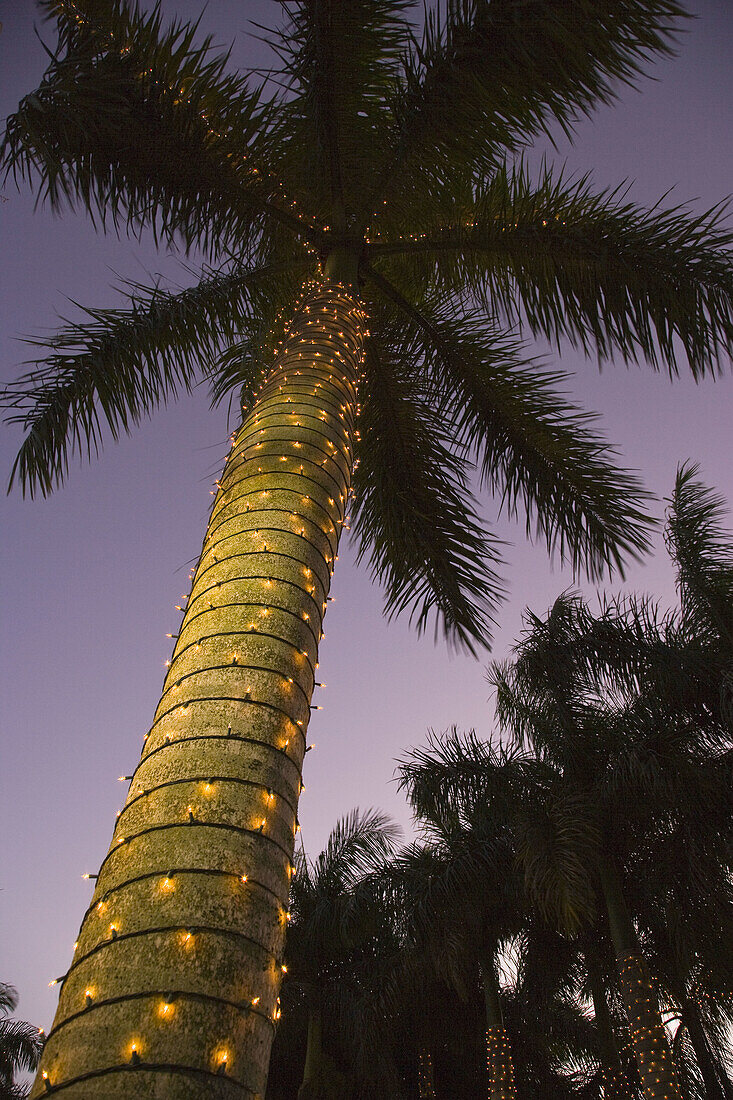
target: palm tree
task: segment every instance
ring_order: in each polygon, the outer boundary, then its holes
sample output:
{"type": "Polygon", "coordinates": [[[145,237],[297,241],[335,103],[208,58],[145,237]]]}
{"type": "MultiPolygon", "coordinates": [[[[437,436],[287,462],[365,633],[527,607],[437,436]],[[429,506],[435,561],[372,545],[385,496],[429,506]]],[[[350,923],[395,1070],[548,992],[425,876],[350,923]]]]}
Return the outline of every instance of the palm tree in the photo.
{"type": "MultiPolygon", "coordinates": [[[[512,1100],[516,1096],[515,1070],[510,1041],[504,1026],[497,960],[503,943],[521,928],[517,883],[511,873],[512,851],[505,838],[487,831],[480,812],[474,815],[440,814],[419,817],[417,823],[423,838],[397,854],[383,873],[383,888],[395,912],[401,914],[405,957],[416,956],[440,982],[454,989],[464,1003],[478,991],[483,1007],[481,1030],[484,1038],[489,1099],[512,1100]]],[[[403,772],[401,784],[409,789],[409,780],[403,772]]]]}
{"type": "MultiPolygon", "coordinates": [[[[590,613],[574,598],[565,596],[558,600],[544,622],[533,617],[531,629],[516,649],[511,667],[494,667],[499,721],[558,767],[569,792],[571,816],[579,806],[596,838],[588,860],[595,868],[619,968],[621,989],[645,1090],[672,1088],[669,1051],[655,1004],[656,998],[630,905],[630,892],[656,881],[660,896],[667,899],[656,927],[676,916],[688,961],[698,955],[706,928],[713,942],[731,918],[731,893],[726,871],[731,837],[729,735],[724,725],[709,718],[700,725],[648,692],[645,680],[619,678],[599,660],[594,677],[587,677],[587,647],[574,664],[573,637],[585,633],[590,613]],[[674,874],[660,882],[659,875],[637,873],[641,857],[654,866],[671,833],[681,844],[667,867],[681,866],[685,847],[692,853],[687,866],[702,861],[710,873],[696,872],[693,891],[688,878],[674,891],[674,874]],[[704,921],[705,898],[710,900],[704,921]]],[[[643,924],[644,907],[632,909],[643,924]]],[[[675,661],[678,668],[687,658],[687,650],[675,661]]],[[[609,634],[607,620],[599,633],[609,634]]]]}
{"type": "MultiPolygon", "coordinates": [[[[472,735],[462,740],[455,732],[450,738],[433,742],[428,750],[415,750],[410,763],[413,805],[428,809],[439,799],[454,804],[483,802],[501,828],[511,828],[515,835],[518,858],[524,873],[528,893],[545,917],[556,921],[560,931],[573,936],[593,923],[599,905],[605,914],[618,962],[618,976],[624,1007],[629,1019],[646,1100],[681,1095],[648,972],[629,910],[622,878],[616,867],[621,836],[608,834],[609,802],[603,803],[603,772],[595,783],[583,782],[548,756],[484,745],[472,735]]],[[[614,793],[613,803],[621,815],[628,806],[614,793]]],[[[534,717],[538,727],[549,723],[546,711],[534,717]]],[[[576,746],[574,752],[592,757],[587,742],[583,750],[576,746]]],[[[608,735],[605,729],[597,741],[604,743],[608,735]]]]}
{"type": "MultiPolygon", "coordinates": [[[[520,857],[511,829],[501,825],[491,807],[473,798],[455,800],[451,788],[431,783],[431,762],[417,752],[400,765],[400,784],[420,813],[416,820],[423,839],[397,854],[385,872],[387,893],[402,916],[406,944],[426,957],[437,976],[466,1000],[478,993],[483,1009],[480,1026],[485,1046],[486,1089],[489,1100],[512,1100],[516,1097],[598,1095],[597,1063],[604,1050],[596,1031],[582,1011],[577,945],[556,933],[537,912],[527,897],[520,857]],[[500,985],[499,970],[509,952],[515,973],[510,984],[500,985]]],[[[619,1090],[616,1097],[631,1100],[632,1092],[619,1090]]]]}
{"type": "Polygon", "coordinates": [[[37,1068],[43,1047],[44,1037],[42,1031],[25,1022],[7,1018],[16,1008],[18,1000],[17,993],[13,986],[0,981],[0,1100],[20,1100],[27,1095],[27,1088],[14,1082],[15,1073],[23,1070],[32,1071],[37,1068]]]}
{"type": "Polygon", "coordinates": [[[382,813],[354,811],[337,823],[320,855],[311,863],[301,848],[296,859],[296,872],[291,885],[291,917],[286,944],[288,985],[298,993],[301,1008],[308,1016],[307,1045],[299,1100],[323,1100],[343,1094],[343,1085],[324,1045],[324,1029],[336,1016],[339,1030],[348,1033],[353,1053],[369,1040],[363,1033],[366,1014],[359,1012],[365,990],[359,985],[359,962],[367,963],[384,924],[384,912],[366,877],[389,859],[399,831],[382,813]]]}
{"type": "MultiPolygon", "coordinates": [[[[725,501],[700,481],[698,467],[688,463],[678,469],[665,529],[667,546],[676,568],[680,608],[665,613],[652,600],[628,598],[611,602],[600,617],[580,613],[565,641],[565,656],[581,664],[596,685],[643,695],[661,729],[684,716],[699,729],[705,747],[704,768],[722,773],[722,788],[709,776],[716,789],[730,792],[730,706],[733,665],[733,537],[724,528],[725,501]]],[[[729,798],[711,798],[711,786],[704,795],[706,810],[701,833],[691,830],[689,818],[683,827],[670,830],[666,822],[659,830],[652,850],[647,849],[635,868],[633,908],[644,929],[645,946],[674,1003],[681,1022],[678,1049],[692,1048],[706,1095],[717,1100],[733,1094],[723,1057],[733,994],[733,962],[727,949],[731,911],[729,824],[733,808],[729,798]]]]}
{"type": "Polygon", "coordinates": [[[284,5],[285,25],[270,35],[285,91],[267,99],[257,74],[234,76],[190,25],[172,24],[126,0],[40,0],[60,35],[45,78],[8,121],[1,160],[9,172],[35,181],[54,209],[78,205],[106,225],[201,251],[201,280],[183,292],[134,285],[127,310],[96,311],[58,331],[34,370],[5,395],[27,433],[12,474],[27,492],[50,493],[75,450],[90,453],[202,378],[216,401],[238,393],[242,405],[161,698],[67,973],[36,1089],[127,1089],[130,1072],[141,1097],[165,1088],[210,1096],[263,1093],[279,988],[297,808],[323,615],[350,490],[360,551],[385,587],[390,612],[410,611],[420,629],[434,612],[447,635],[470,646],[486,638],[502,594],[499,542],[480,524],[467,482],[473,460],[511,512],[521,504],[548,545],[595,577],[646,547],[645,496],[635,478],[618,470],[584,416],[558,395],[559,378],[529,358],[514,329],[572,341],[603,358],[641,356],[676,373],[681,348],[696,378],[712,373],[733,342],[733,278],[719,211],[647,210],[546,169],[534,182],[514,156],[533,136],[613,98],[615,84],[631,82],[649,57],[668,52],[680,9],[674,0],[626,0],[612,18],[600,0],[569,6],[562,0],[452,0],[414,30],[408,0],[300,0],[284,5]]]}

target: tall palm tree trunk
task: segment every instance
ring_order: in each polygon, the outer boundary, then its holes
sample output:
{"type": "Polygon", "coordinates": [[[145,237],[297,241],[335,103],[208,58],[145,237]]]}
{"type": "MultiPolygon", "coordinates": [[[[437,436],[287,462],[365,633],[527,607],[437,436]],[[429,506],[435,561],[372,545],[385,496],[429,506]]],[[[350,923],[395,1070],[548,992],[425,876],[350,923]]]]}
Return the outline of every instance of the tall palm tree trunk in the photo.
{"type": "Polygon", "coordinates": [[[304,294],[272,371],[235,438],[225,466],[161,698],[81,929],[32,1096],[57,1093],[70,1097],[236,1098],[264,1096],[271,1041],[276,1025],[298,800],[321,630],[352,470],[357,378],[362,351],[365,318],[353,296],[333,281],[304,294]]]}
{"type": "Polygon", "coordinates": [[[481,967],[486,1019],[486,1056],[487,1060],[488,1100],[515,1100],[517,1096],[513,1061],[509,1040],[504,1025],[499,986],[493,959],[488,959],[481,967]]]}
{"type": "Polygon", "coordinates": [[[640,1076],[643,1094],[649,1100],[682,1100],[682,1093],[676,1073],[666,1032],[661,1017],[657,997],[646,962],[640,950],[635,929],[626,905],[619,876],[612,862],[609,858],[600,867],[600,881],[605,902],[612,942],[616,953],[621,997],[630,1027],[634,1052],[640,1076]]]}
{"type": "Polygon", "coordinates": [[[608,1006],[602,971],[597,957],[591,948],[584,952],[592,999],[602,1064],[604,1088],[604,1100],[632,1100],[633,1092],[622,1067],[613,1030],[611,1015],[608,1006]]]}
{"type": "Polygon", "coordinates": [[[687,1029],[688,1035],[695,1054],[695,1058],[703,1081],[707,1100],[729,1100],[733,1092],[719,1076],[719,1072],[711,1053],[707,1037],[701,1022],[699,1014],[694,1004],[689,998],[685,997],[682,1004],[682,1026],[687,1029]]]}
{"type": "Polygon", "coordinates": [[[305,1063],[302,1082],[298,1092],[298,1100],[340,1100],[344,1093],[343,1075],[336,1068],[323,1046],[323,1017],[320,1005],[315,1004],[309,1012],[305,1063]]]}

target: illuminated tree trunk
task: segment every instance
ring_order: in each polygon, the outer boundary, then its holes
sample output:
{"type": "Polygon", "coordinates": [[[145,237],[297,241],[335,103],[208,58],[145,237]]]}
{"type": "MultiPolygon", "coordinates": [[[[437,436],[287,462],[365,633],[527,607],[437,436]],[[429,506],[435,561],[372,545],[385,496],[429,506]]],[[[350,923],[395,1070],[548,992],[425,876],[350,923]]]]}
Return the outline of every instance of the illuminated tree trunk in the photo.
{"type": "Polygon", "coordinates": [[[635,929],[626,905],[618,875],[610,860],[600,867],[601,886],[605,901],[612,941],[616,952],[621,996],[628,1020],[643,1093],[647,1100],[684,1100],[676,1073],[667,1036],[661,1017],[656,993],[645,960],[640,951],[635,929]]]}
{"type": "Polygon", "coordinates": [[[357,377],[362,353],[364,317],[354,298],[332,281],[303,296],[272,371],[235,438],[222,475],[162,695],[81,929],[32,1096],[181,1099],[263,1098],[271,1043],[276,1024],[298,799],[321,629],[352,470],[357,377]]]}
{"type": "Polygon", "coordinates": [[[482,965],[481,969],[486,1017],[486,1045],[488,1092],[488,1100],[516,1100],[517,1095],[513,1062],[510,1043],[504,1027],[499,988],[493,958],[482,965]]]}
{"type": "Polygon", "coordinates": [[[436,1096],[435,1085],[433,1061],[430,1051],[426,1046],[421,1046],[418,1055],[418,1084],[420,1100],[435,1100],[436,1096]]]}

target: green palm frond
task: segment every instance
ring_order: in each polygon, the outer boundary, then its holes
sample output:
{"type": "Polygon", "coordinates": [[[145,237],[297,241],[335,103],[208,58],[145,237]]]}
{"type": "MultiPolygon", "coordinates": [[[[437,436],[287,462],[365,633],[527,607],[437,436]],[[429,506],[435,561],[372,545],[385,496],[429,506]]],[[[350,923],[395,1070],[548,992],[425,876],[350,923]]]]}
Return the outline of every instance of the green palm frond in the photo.
{"type": "Polygon", "coordinates": [[[0,1015],[6,1015],[14,1011],[18,1003],[18,996],[17,991],[14,986],[4,982],[0,982],[0,1015]]]}
{"type": "Polygon", "coordinates": [[[55,209],[79,205],[105,225],[107,220],[136,232],[147,226],[168,241],[180,235],[187,247],[211,248],[235,238],[240,247],[257,233],[264,209],[274,210],[293,227],[300,223],[278,200],[278,185],[267,174],[267,122],[272,108],[244,79],[225,74],[226,56],[213,55],[211,40],[195,45],[197,25],[177,21],[165,28],[158,5],[147,15],[136,2],[79,0],[74,6],[51,0],[44,6],[58,21],[60,45],[39,88],[22,100],[17,112],[9,118],[0,157],[0,168],[21,178],[40,178],[42,194],[55,209]]]}
{"type": "Polygon", "coordinates": [[[328,893],[350,889],[358,881],[388,858],[401,830],[383,813],[375,810],[361,811],[355,809],[339,821],[330,834],[325,848],[312,864],[311,877],[316,888],[328,893]]]}
{"type": "Polygon", "coordinates": [[[465,459],[455,451],[440,418],[415,383],[412,364],[394,360],[376,336],[369,341],[360,426],[361,438],[357,452],[359,464],[354,477],[354,517],[358,524],[359,559],[367,558],[374,576],[385,586],[387,612],[394,615],[409,609],[419,631],[425,628],[432,610],[439,612],[447,636],[473,650],[474,643],[485,644],[505,586],[493,568],[500,560],[499,543],[480,528],[468,486],[468,468],[465,459]]]}
{"type": "MultiPolygon", "coordinates": [[[[199,285],[177,292],[131,284],[131,309],[85,310],[89,321],[68,324],[48,340],[35,339],[30,342],[50,351],[41,364],[2,392],[2,404],[13,411],[9,419],[22,424],[28,431],[11,473],[11,485],[16,476],[25,492],[47,495],[66,472],[71,455],[77,451],[88,456],[99,451],[105,430],[115,439],[128,431],[161,402],[193,387],[198,378],[205,377],[222,345],[237,339],[239,328],[247,325],[273,279],[283,275],[278,269],[244,269],[235,264],[230,269],[206,273],[199,285]]],[[[261,383],[263,364],[251,361],[248,382],[252,388],[261,383]]]]}
{"type": "MultiPolygon", "coordinates": [[[[469,485],[474,466],[510,517],[525,509],[528,534],[595,580],[648,549],[647,496],[582,413],[559,392],[565,380],[535,363],[502,324],[573,342],[604,357],[643,355],[676,371],[680,345],[698,377],[713,370],[733,345],[730,242],[718,209],[697,217],[682,209],[643,211],[618,192],[593,193],[588,183],[543,171],[537,184],[507,161],[529,137],[612,98],[619,83],[634,81],[645,61],[668,51],[681,9],[674,0],[484,0],[447,0],[420,14],[410,0],[294,0],[283,5],[284,26],[266,37],[278,58],[282,90],[268,99],[255,72],[233,76],[209,37],[198,41],[198,23],[165,22],[159,3],[147,11],[139,0],[42,0],[59,35],[44,81],[9,120],[0,153],[4,171],[34,182],[53,207],[79,206],[104,224],[212,254],[241,266],[281,268],[281,281],[243,297],[234,280],[228,318],[224,304],[133,287],[129,312],[87,310],[88,323],[67,326],[45,344],[49,355],[6,396],[14,418],[30,430],[12,473],[26,489],[48,493],[66,472],[70,452],[98,450],[104,425],[116,437],[152,408],[203,375],[216,402],[240,389],[243,406],[294,306],[296,276],[336,271],[339,256],[357,279],[373,330],[362,390],[364,408],[355,518],[360,553],[386,588],[389,611],[410,613],[421,630],[435,612],[449,637],[470,648],[487,641],[502,594],[499,541],[482,527],[469,485]]],[[[220,275],[204,269],[203,298],[220,275]]]]}
{"type": "Polygon", "coordinates": [[[524,872],[527,891],[545,917],[557,921],[559,927],[570,934],[576,934],[582,925],[593,919],[596,903],[592,869],[599,863],[600,836],[595,813],[586,796],[560,788],[548,790],[543,802],[536,801],[532,809],[523,815],[517,835],[517,855],[524,872]]]}
{"type": "Polygon", "coordinates": [[[38,1029],[30,1024],[19,1020],[5,1019],[0,1021],[0,1065],[4,1064],[3,1068],[11,1064],[16,1070],[33,1070],[37,1067],[43,1045],[43,1041],[38,1029]]]}
{"type": "Polygon", "coordinates": [[[5,1018],[10,1013],[14,1011],[18,1002],[17,992],[13,986],[0,981],[0,1096],[20,1100],[26,1093],[22,1085],[14,1083],[14,1076],[19,1071],[31,1071],[37,1068],[43,1046],[43,1036],[39,1029],[24,1021],[5,1018]]]}
{"type": "Polygon", "coordinates": [[[425,748],[415,748],[398,761],[398,787],[406,792],[408,800],[419,818],[437,823],[442,830],[449,829],[459,822],[471,824],[478,808],[484,813],[483,824],[486,829],[503,825],[510,807],[519,802],[526,792],[528,784],[535,780],[545,782],[552,773],[539,759],[519,748],[483,741],[472,731],[462,734],[454,727],[442,736],[431,733],[425,748]]]}
{"type": "Polygon", "coordinates": [[[407,15],[415,0],[296,0],[284,5],[289,20],[281,30],[267,38],[282,60],[284,74],[291,84],[292,96],[284,107],[284,123],[289,130],[289,165],[285,175],[312,180],[310,190],[315,208],[332,211],[341,224],[331,227],[342,233],[347,227],[347,216],[355,216],[364,188],[364,176],[373,164],[374,150],[383,147],[388,121],[383,102],[396,76],[398,62],[408,45],[407,15]]]}
{"type": "Polygon", "coordinates": [[[627,200],[622,189],[594,192],[587,176],[575,181],[544,167],[536,183],[522,164],[513,168],[499,166],[441,230],[422,232],[416,239],[371,245],[372,256],[400,258],[407,279],[423,278],[429,266],[434,284],[443,295],[470,289],[490,314],[500,309],[512,324],[526,320],[531,332],[556,342],[563,338],[604,360],[619,352],[626,360],[644,358],[656,367],[664,363],[673,375],[678,372],[678,340],[696,378],[714,371],[733,348],[733,269],[729,251],[733,235],[725,222],[725,204],[698,215],[683,205],[647,210],[627,200]]]}
{"type": "Polygon", "coordinates": [[[508,735],[516,746],[538,746],[557,743],[563,732],[556,711],[551,702],[535,693],[530,695],[517,676],[515,666],[508,662],[492,662],[487,671],[487,681],[495,690],[495,711],[499,728],[504,735],[508,735]]]}
{"type": "Polygon", "coordinates": [[[336,823],[323,851],[311,862],[301,849],[296,858],[296,873],[291,883],[290,910],[293,918],[288,931],[288,957],[294,962],[292,980],[313,989],[338,976],[342,967],[351,968],[354,961],[353,952],[378,933],[385,917],[371,878],[389,859],[401,831],[386,815],[374,810],[364,811],[354,810],[336,823]]]}
{"type": "Polygon", "coordinates": [[[436,392],[448,432],[466,443],[476,455],[483,482],[490,487],[510,516],[516,516],[520,502],[526,513],[527,535],[544,540],[549,550],[596,578],[611,570],[622,569],[625,557],[637,557],[649,548],[648,529],[651,522],[642,509],[650,498],[634,475],[619,468],[613,450],[589,428],[594,416],[580,412],[563,397],[558,387],[567,379],[562,375],[544,370],[516,343],[475,311],[462,308],[452,300],[441,305],[425,300],[417,310],[395,295],[400,324],[421,354],[422,368],[436,392]]]}
{"type": "Polygon", "coordinates": [[[684,618],[691,623],[696,634],[702,634],[714,642],[714,632],[725,643],[727,661],[733,653],[733,534],[724,527],[724,517],[728,511],[724,498],[706,486],[699,478],[699,466],[687,463],[678,469],[674,490],[667,516],[667,548],[677,569],[677,581],[684,618]]]}
{"type": "Polygon", "coordinates": [[[673,0],[616,0],[612,3],[585,0],[569,5],[563,0],[450,0],[438,10],[427,10],[422,38],[405,57],[405,70],[392,106],[397,124],[396,135],[375,197],[400,207],[431,187],[434,181],[451,176],[457,163],[480,175],[493,167],[507,149],[513,149],[556,121],[569,130],[578,114],[614,98],[619,83],[634,83],[644,61],[669,52],[675,24],[685,13],[673,0]]]}

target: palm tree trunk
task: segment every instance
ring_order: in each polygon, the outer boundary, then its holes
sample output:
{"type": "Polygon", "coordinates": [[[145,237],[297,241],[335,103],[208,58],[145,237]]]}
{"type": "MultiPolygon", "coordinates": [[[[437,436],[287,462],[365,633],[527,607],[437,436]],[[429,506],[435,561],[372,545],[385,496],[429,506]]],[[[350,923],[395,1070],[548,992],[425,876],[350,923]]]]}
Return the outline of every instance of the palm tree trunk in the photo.
{"type": "Polygon", "coordinates": [[[321,1079],[323,1074],[322,1015],[319,1008],[313,1007],[309,1013],[308,1024],[306,1053],[303,1078],[298,1094],[298,1100],[312,1100],[319,1095],[321,1079]]]}
{"type": "Polygon", "coordinates": [[[488,1090],[488,1100],[516,1100],[516,1089],[514,1068],[511,1047],[505,1030],[501,1006],[500,991],[493,958],[488,958],[481,966],[486,1018],[486,1047],[488,1090]]]}
{"type": "Polygon", "coordinates": [[[635,929],[626,905],[619,876],[610,858],[600,866],[600,881],[605,902],[611,936],[616,953],[621,997],[629,1021],[635,1057],[639,1071],[643,1094],[647,1100],[682,1100],[682,1093],[673,1063],[669,1042],[661,1017],[656,993],[645,960],[640,951],[635,929]]]}
{"type": "Polygon", "coordinates": [[[272,371],[235,438],[222,475],[161,699],[80,931],[74,959],[66,977],[32,1097],[57,1092],[73,1098],[263,1098],[270,1047],[276,1025],[298,800],[321,630],[352,471],[357,378],[363,343],[364,316],[352,295],[332,281],[304,293],[272,371]]]}
{"type": "Polygon", "coordinates": [[[633,1095],[631,1087],[623,1071],[614,1035],[612,1021],[608,1006],[602,971],[595,953],[589,948],[584,953],[593,1003],[595,1022],[598,1035],[602,1063],[604,1086],[604,1100],[632,1100],[633,1095]]]}
{"type": "Polygon", "coordinates": [[[433,1061],[430,1051],[427,1046],[421,1046],[418,1053],[418,1092],[420,1100],[435,1100],[436,1096],[433,1061]]]}
{"type": "Polygon", "coordinates": [[[707,1100],[728,1100],[729,1093],[725,1090],[725,1084],[721,1080],[696,1008],[689,998],[685,998],[682,1005],[682,1026],[686,1028],[695,1054],[695,1058],[703,1081],[707,1100]]]}

